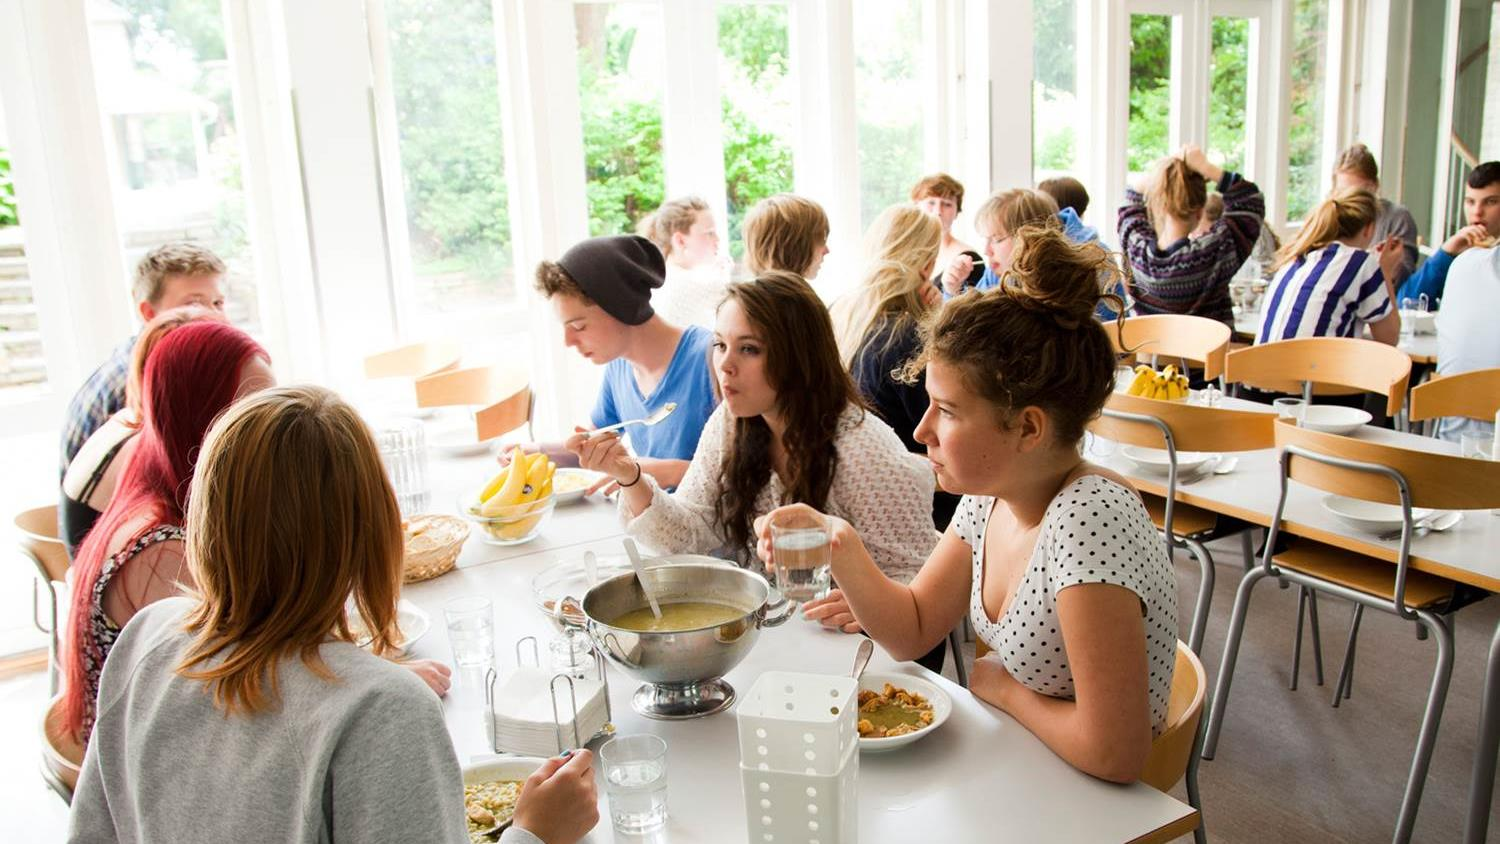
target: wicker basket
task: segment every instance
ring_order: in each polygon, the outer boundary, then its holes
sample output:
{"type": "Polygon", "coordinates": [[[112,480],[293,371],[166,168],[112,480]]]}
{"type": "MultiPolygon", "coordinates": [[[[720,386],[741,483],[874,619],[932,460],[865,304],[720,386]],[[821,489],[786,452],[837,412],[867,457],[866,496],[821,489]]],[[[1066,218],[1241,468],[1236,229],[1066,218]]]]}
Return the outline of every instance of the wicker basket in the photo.
{"type": "Polygon", "coordinates": [[[443,515],[428,515],[411,518],[405,525],[404,582],[409,583],[431,579],[452,570],[455,566],[457,558],[470,532],[470,525],[459,517],[443,515]]]}

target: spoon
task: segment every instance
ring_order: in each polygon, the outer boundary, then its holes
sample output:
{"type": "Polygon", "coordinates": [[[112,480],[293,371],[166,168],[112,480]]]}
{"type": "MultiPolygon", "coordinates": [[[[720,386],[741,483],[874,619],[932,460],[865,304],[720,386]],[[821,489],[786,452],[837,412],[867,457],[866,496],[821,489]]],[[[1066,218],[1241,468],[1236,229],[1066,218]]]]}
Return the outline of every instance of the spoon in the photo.
{"type": "Polygon", "coordinates": [[[512,826],[514,819],[513,817],[497,824],[488,830],[482,831],[478,833],[492,841],[498,841],[501,835],[512,826]]]}
{"type": "Polygon", "coordinates": [[[1236,467],[1239,461],[1238,456],[1221,456],[1216,463],[1213,469],[1213,474],[1219,475],[1231,473],[1236,467]]]}
{"type": "MultiPolygon", "coordinates": [[[[1420,538],[1430,532],[1442,532],[1456,525],[1463,518],[1463,513],[1459,511],[1450,511],[1419,521],[1414,525],[1413,538],[1420,538]]],[[[1379,538],[1383,541],[1398,541],[1401,537],[1402,531],[1399,529],[1380,534],[1379,538]]]]}
{"type": "Polygon", "coordinates": [[[851,675],[858,682],[873,653],[874,646],[872,640],[868,638],[862,638],[857,651],[851,675]]]}
{"type": "Polygon", "coordinates": [[[626,537],[623,541],[624,547],[633,567],[639,584],[648,601],[655,619],[659,621],[662,617],[660,607],[656,598],[646,583],[643,563],[636,545],[631,537],[626,537]]]}
{"type": "Polygon", "coordinates": [[[628,420],[601,427],[589,432],[591,436],[597,434],[622,429],[627,426],[637,424],[649,427],[658,424],[674,412],[678,405],[674,402],[667,402],[647,417],[642,419],[628,420]]]}
{"type": "Polygon", "coordinates": [[[587,581],[590,588],[596,586],[598,582],[597,577],[597,561],[596,556],[593,551],[589,550],[584,552],[583,560],[587,581]]]}

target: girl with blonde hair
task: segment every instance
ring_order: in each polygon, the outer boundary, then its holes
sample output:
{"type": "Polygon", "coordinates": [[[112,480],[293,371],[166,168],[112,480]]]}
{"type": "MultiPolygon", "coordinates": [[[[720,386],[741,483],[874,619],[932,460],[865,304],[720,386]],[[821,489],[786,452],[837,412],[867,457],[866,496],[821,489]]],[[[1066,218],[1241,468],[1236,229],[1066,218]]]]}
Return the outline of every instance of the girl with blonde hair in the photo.
{"type": "Polygon", "coordinates": [[[1197,146],[1185,146],[1179,154],[1159,161],[1145,180],[1138,179],[1126,192],[1126,204],[1119,209],[1118,226],[1121,248],[1131,264],[1130,292],[1136,314],[1176,313],[1198,315],[1234,324],[1228,284],[1252,252],[1264,223],[1264,199],[1258,187],[1241,176],[1212,164],[1197,146]],[[1201,222],[1209,180],[1215,181],[1224,202],[1224,214],[1199,237],[1189,237],[1201,222]]]}
{"type": "MultiPolygon", "coordinates": [[[[403,542],[399,512],[371,433],[352,408],[323,387],[269,389],[234,405],[210,427],[194,471],[194,493],[187,511],[186,559],[195,586],[189,595],[164,599],[142,609],[117,640],[99,688],[97,719],[72,805],[69,840],[213,841],[243,837],[247,829],[263,840],[315,842],[398,840],[467,841],[460,770],[438,700],[410,673],[379,657],[395,651],[403,542]],[[371,654],[358,646],[351,616],[369,633],[371,654]]],[[[574,843],[598,820],[590,753],[579,749],[568,760],[551,760],[528,780],[505,844],[574,843]]]]}
{"type": "MultiPolygon", "coordinates": [[[[976,231],[983,239],[983,253],[986,260],[984,275],[972,286],[981,291],[993,289],[1008,270],[1015,247],[1014,235],[1024,226],[1060,226],[1057,203],[1051,196],[1041,191],[1027,188],[1017,188],[998,192],[987,199],[977,210],[974,222],[976,231]]],[[[971,257],[960,253],[947,267],[942,280],[944,296],[951,297],[963,291],[974,264],[971,257]]]]}
{"type": "Polygon", "coordinates": [[[799,275],[810,282],[815,279],[829,250],[827,244],[831,225],[822,207],[813,200],[792,194],[777,194],[757,202],[747,213],[743,223],[746,265],[751,274],[758,275],[772,271],[784,271],[799,275]]]}
{"type": "Polygon", "coordinates": [[[1371,242],[1381,212],[1376,196],[1362,188],[1342,188],[1318,205],[1301,227],[1296,238],[1276,253],[1275,276],[1269,288],[1256,343],[1263,343],[1295,338],[1323,336],[1358,337],[1366,324],[1377,341],[1394,345],[1399,337],[1400,316],[1396,306],[1394,279],[1404,257],[1400,236],[1393,234],[1372,248],[1371,242]]]}
{"type": "Polygon", "coordinates": [[[730,273],[730,260],[720,253],[718,231],[711,208],[705,200],[696,196],[687,196],[667,201],[638,225],[638,233],[655,243],[665,257],[665,284],[652,298],[652,308],[672,325],[697,325],[711,328],[714,320],[714,310],[723,297],[730,273]]]}

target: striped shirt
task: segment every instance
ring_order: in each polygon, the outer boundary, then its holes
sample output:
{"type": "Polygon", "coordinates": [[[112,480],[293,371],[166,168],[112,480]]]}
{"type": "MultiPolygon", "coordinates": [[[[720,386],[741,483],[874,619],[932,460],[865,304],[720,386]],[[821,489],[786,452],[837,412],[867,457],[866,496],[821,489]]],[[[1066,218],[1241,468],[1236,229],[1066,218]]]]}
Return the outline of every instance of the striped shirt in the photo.
{"type": "Polygon", "coordinates": [[[1278,271],[1267,293],[1267,305],[1257,337],[1257,344],[1301,337],[1357,337],[1364,324],[1379,321],[1391,312],[1392,304],[1385,280],[1374,253],[1335,242],[1298,258],[1278,271]]]}

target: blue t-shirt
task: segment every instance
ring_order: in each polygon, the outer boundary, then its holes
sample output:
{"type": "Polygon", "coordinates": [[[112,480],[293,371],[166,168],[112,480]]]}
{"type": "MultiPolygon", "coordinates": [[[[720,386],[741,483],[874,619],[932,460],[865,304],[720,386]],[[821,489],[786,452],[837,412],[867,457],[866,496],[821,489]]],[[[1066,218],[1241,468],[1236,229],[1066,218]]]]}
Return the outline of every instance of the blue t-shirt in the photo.
{"type": "Polygon", "coordinates": [[[606,364],[602,388],[592,414],[592,422],[596,428],[626,420],[644,418],[668,401],[679,405],[674,413],[655,426],[631,426],[625,430],[635,454],[640,457],[689,460],[693,457],[701,432],[717,404],[708,359],[713,334],[701,325],[685,328],[665,375],[650,396],[643,396],[628,362],[621,357],[606,364]]]}

